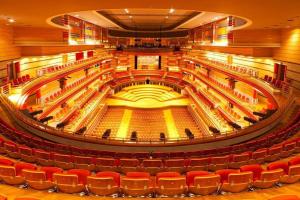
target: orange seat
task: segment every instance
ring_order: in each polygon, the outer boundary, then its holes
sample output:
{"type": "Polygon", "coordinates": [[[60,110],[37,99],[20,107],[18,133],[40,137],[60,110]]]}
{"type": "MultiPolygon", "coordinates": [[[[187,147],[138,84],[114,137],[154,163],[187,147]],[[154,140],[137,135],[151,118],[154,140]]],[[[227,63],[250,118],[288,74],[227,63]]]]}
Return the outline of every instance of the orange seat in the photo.
{"type": "Polygon", "coordinates": [[[169,160],[165,160],[165,167],[166,171],[173,172],[171,171],[182,173],[186,171],[186,161],[183,159],[167,159],[169,160]]]}
{"type": "Polygon", "coordinates": [[[37,163],[44,166],[53,166],[54,164],[54,160],[53,162],[51,153],[41,150],[35,150],[34,154],[36,158],[37,163]]]}
{"type": "Polygon", "coordinates": [[[228,180],[224,182],[223,182],[221,190],[225,191],[226,192],[234,192],[234,193],[243,191],[247,189],[253,181],[253,173],[248,171],[248,172],[230,173],[228,176],[228,180]]]}
{"type": "Polygon", "coordinates": [[[182,176],[178,176],[180,177],[162,177],[158,178],[156,188],[156,193],[159,195],[168,196],[172,196],[183,195],[187,191],[186,178],[182,176]]]}
{"type": "Polygon", "coordinates": [[[212,171],[216,171],[222,169],[224,169],[228,168],[228,165],[230,158],[229,156],[221,156],[219,157],[213,157],[211,158],[211,162],[209,166],[208,167],[209,170],[212,171]]]}
{"type": "Polygon", "coordinates": [[[154,183],[150,176],[150,174],[146,172],[128,172],[125,177],[124,176],[121,180],[121,189],[123,193],[127,195],[136,197],[141,196],[146,196],[154,192],[154,183]]]}
{"type": "Polygon", "coordinates": [[[191,158],[189,161],[189,163],[187,167],[187,171],[193,171],[204,170],[208,170],[208,165],[210,164],[211,160],[211,158],[191,158]]]}
{"type": "Polygon", "coordinates": [[[0,200],[7,200],[7,197],[3,195],[0,195],[0,200]]]}
{"type": "Polygon", "coordinates": [[[72,156],[71,155],[57,154],[53,154],[54,165],[58,167],[66,170],[74,168],[74,161],[72,156]]]}
{"type": "Polygon", "coordinates": [[[104,196],[116,194],[119,192],[120,180],[120,174],[115,172],[110,172],[106,171],[108,172],[100,172],[98,173],[94,176],[88,176],[87,179],[87,186],[90,192],[91,192],[94,194],[104,196]]]}
{"type": "Polygon", "coordinates": [[[87,176],[90,176],[90,171],[83,169],[70,169],[72,170],[68,170],[67,173],[68,174],[74,174],[78,176],[78,180],[80,184],[86,185],[87,180],[87,176]]]}
{"type": "Polygon", "coordinates": [[[44,171],[28,170],[23,170],[22,172],[25,179],[29,186],[34,189],[41,190],[46,190],[52,188],[54,188],[54,182],[53,184],[52,180],[47,180],[46,174],[44,171]]]}
{"type": "Polygon", "coordinates": [[[20,146],[19,145],[18,150],[19,148],[20,158],[23,160],[27,162],[28,162],[32,163],[36,161],[36,158],[33,154],[33,152],[31,148],[24,146],[20,146]]]}
{"type": "Polygon", "coordinates": [[[65,193],[77,193],[84,192],[85,190],[85,185],[79,182],[78,176],[74,174],[66,174],[57,173],[53,174],[54,183],[58,189],[59,190],[65,193]]]}
{"type": "Polygon", "coordinates": [[[284,174],[284,170],[282,169],[277,169],[275,170],[263,171],[261,174],[261,175],[260,179],[258,179],[253,182],[253,186],[257,187],[258,188],[268,188],[272,187],[277,183],[280,181],[281,176],[285,175],[284,174]]]}
{"type": "Polygon", "coordinates": [[[263,171],[263,167],[262,169],[261,165],[255,164],[253,165],[246,165],[241,167],[240,170],[241,172],[245,172],[249,171],[253,173],[253,180],[255,181],[259,179],[260,179],[262,171],[263,171]]]}
{"type": "Polygon", "coordinates": [[[0,177],[6,184],[13,185],[20,185],[25,183],[25,180],[23,176],[22,175],[22,170],[24,169],[28,169],[35,170],[36,168],[36,166],[28,164],[21,163],[17,163],[16,166],[0,166],[0,177]]]}
{"type": "Polygon", "coordinates": [[[190,192],[194,194],[201,195],[206,195],[211,194],[217,191],[220,186],[220,175],[216,174],[206,174],[208,175],[195,176],[193,182],[190,182],[188,186],[190,192]]]}
{"type": "Polygon", "coordinates": [[[75,168],[81,169],[85,169],[90,171],[94,171],[95,170],[95,166],[93,162],[93,158],[92,157],[78,156],[74,156],[74,162],[75,168]]]}
{"type": "Polygon", "coordinates": [[[14,143],[9,141],[4,143],[4,148],[9,157],[16,158],[16,159],[20,158],[20,154],[19,154],[17,145],[14,143]]]}
{"type": "Polygon", "coordinates": [[[267,149],[260,149],[252,153],[252,157],[249,162],[249,164],[261,164],[265,162],[265,159],[267,155],[267,149]]]}
{"type": "Polygon", "coordinates": [[[293,142],[289,142],[284,144],[282,150],[280,157],[284,158],[288,157],[292,155],[296,149],[296,143],[295,141],[293,142]]]}
{"type": "Polygon", "coordinates": [[[126,174],[128,172],[132,172],[137,171],[138,166],[139,168],[140,163],[138,159],[120,159],[119,162],[119,171],[121,171],[121,172],[126,174]]]}
{"type": "Polygon", "coordinates": [[[13,200],[40,200],[40,199],[32,197],[18,197],[13,200]]]}
{"type": "Polygon", "coordinates": [[[246,165],[247,165],[250,159],[250,157],[249,153],[242,153],[244,154],[233,155],[232,158],[231,162],[229,162],[228,167],[234,169],[239,169],[241,166],[246,165]]]}
{"type": "Polygon", "coordinates": [[[144,159],[141,165],[141,166],[140,170],[143,171],[149,172],[152,175],[154,175],[159,172],[163,171],[163,164],[162,160],[158,159],[144,159]]]}
{"type": "Polygon", "coordinates": [[[265,161],[270,162],[272,162],[276,160],[279,160],[282,150],[282,146],[276,146],[268,149],[268,154],[265,159],[265,161]]]}
{"type": "Polygon", "coordinates": [[[101,171],[115,171],[116,169],[116,160],[112,158],[97,158],[94,160],[95,164],[96,170],[101,171]]]}

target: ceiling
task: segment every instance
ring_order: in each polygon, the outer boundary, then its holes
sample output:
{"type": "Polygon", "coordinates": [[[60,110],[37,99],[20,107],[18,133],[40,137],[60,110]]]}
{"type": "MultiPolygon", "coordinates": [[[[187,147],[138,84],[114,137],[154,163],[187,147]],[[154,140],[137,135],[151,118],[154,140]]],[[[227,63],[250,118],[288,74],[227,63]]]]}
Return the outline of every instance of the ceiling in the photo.
{"type": "Polygon", "coordinates": [[[106,10],[98,11],[98,13],[119,26],[125,30],[138,31],[167,31],[172,30],[182,24],[193,18],[202,12],[190,11],[186,10],[164,9],[114,9],[112,10],[106,10]]]}
{"type": "MultiPolygon", "coordinates": [[[[208,0],[190,0],[186,1],[180,0],[123,0],[111,0],[107,1],[91,0],[81,1],[83,0],[47,0],[43,1],[37,0],[28,0],[24,1],[16,0],[1,0],[0,13],[0,18],[6,20],[9,18],[16,20],[12,24],[16,26],[50,27],[46,21],[55,16],[70,13],[84,11],[93,11],[110,10],[114,9],[121,10],[126,8],[130,10],[135,9],[161,9],[168,10],[171,8],[178,10],[194,11],[203,13],[207,12],[218,13],[223,13],[227,15],[239,16],[250,20],[253,23],[247,27],[248,29],[279,28],[300,27],[300,15],[299,11],[300,5],[300,0],[244,0],[220,0],[216,1],[208,0]]],[[[104,20],[96,23],[103,23],[107,26],[119,27],[120,26],[111,21],[104,20]]],[[[189,20],[178,27],[180,28],[189,27],[199,24],[198,22],[193,25],[189,20]]]]}

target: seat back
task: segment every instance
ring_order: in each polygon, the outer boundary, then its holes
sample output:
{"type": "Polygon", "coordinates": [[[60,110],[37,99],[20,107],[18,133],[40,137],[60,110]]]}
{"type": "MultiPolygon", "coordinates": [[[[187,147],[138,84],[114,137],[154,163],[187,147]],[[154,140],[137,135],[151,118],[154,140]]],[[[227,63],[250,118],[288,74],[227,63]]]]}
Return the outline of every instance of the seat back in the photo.
{"type": "Polygon", "coordinates": [[[165,166],[168,167],[184,167],[185,165],[185,160],[183,159],[167,159],[169,160],[165,160],[165,166]]]}
{"type": "Polygon", "coordinates": [[[300,157],[295,157],[291,159],[290,159],[288,163],[291,167],[291,165],[296,165],[300,164],[300,157]]]}
{"type": "Polygon", "coordinates": [[[253,179],[255,180],[260,179],[262,171],[263,171],[263,167],[262,169],[261,165],[255,164],[253,165],[245,165],[241,167],[240,166],[240,171],[243,172],[249,172],[249,171],[253,173],[253,179]]]}
{"type": "Polygon", "coordinates": [[[39,150],[36,150],[35,152],[35,156],[38,158],[45,159],[46,160],[50,160],[51,158],[51,153],[39,150]]]}
{"type": "Polygon", "coordinates": [[[232,160],[234,162],[239,162],[248,161],[250,157],[251,156],[247,153],[243,154],[233,155],[232,160]]]}
{"type": "Polygon", "coordinates": [[[15,163],[11,160],[3,158],[0,158],[0,165],[13,166],[14,164],[15,163]]]}
{"type": "Polygon", "coordinates": [[[158,159],[145,159],[144,161],[143,159],[142,165],[145,167],[162,167],[163,165],[162,160],[158,159]]]}
{"type": "Polygon", "coordinates": [[[193,185],[194,183],[194,179],[195,177],[204,176],[210,174],[206,171],[189,171],[191,172],[187,172],[186,177],[188,187],[189,185],[193,185]]]}
{"type": "Polygon", "coordinates": [[[196,176],[194,179],[194,185],[200,187],[212,187],[216,186],[217,187],[220,183],[221,179],[220,175],[216,174],[210,174],[208,175],[200,176],[196,176]]]}
{"type": "Polygon", "coordinates": [[[264,158],[267,154],[267,149],[262,149],[258,150],[252,153],[252,158],[255,159],[264,158]]]}
{"type": "Polygon", "coordinates": [[[120,166],[129,167],[137,167],[139,164],[139,160],[137,159],[120,159],[120,166]]]}
{"type": "Polygon", "coordinates": [[[16,175],[20,175],[22,174],[22,170],[28,169],[29,170],[36,170],[37,167],[35,165],[27,163],[16,163],[15,167],[16,171],[16,175]]]}
{"type": "Polygon", "coordinates": [[[279,168],[283,169],[286,174],[288,174],[289,169],[288,164],[288,163],[280,161],[276,162],[274,162],[267,165],[267,169],[270,170],[281,169],[279,168]]]}
{"type": "Polygon", "coordinates": [[[192,158],[191,160],[190,158],[189,165],[190,166],[202,166],[210,164],[211,159],[209,158],[192,158]]]}
{"type": "Polygon", "coordinates": [[[55,184],[62,185],[78,185],[78,176],[74,174],[66,174],[56,173],[54,174],[53,175],[53,179],[55,184]]]}
{"type": "Polygon", "coordinates": [[[19,145],[19,149],[18,147],[20,153],[22,154],[31,156],[32,154],[32,149],[28,147],[20,146],[19,145]]]}
{"type": "Polygon", "coordinates": [[[74,162],[78,164],[92,164],[92,158],[91,157],[79,156],[74,156],[74,162]]]}
{"type": "Polygon", "coordinates": [[[251,172],[240,172],[238,173],[232,173],[228,175],[228,182],[231,184],[235,184],[248,183],[252,183],[253,181],[253,173],[251,172]]]}
{"type": "Polygon", "coordinates": [[[116,162],[115,159],[111,158],[96,158],[95,160],[95,164],[103,166],[115,166],[116,162]]]}
{"type": "Polygon", "coordinates": [[[212,157],[211,160],[211,164],[225,164],[229,162],[230,158],[229,156],[223,156],[219,157],[212,157]]]}
{"type": "Polygon", "coordinates": [[[294,166],[290,166],[289,169],[288,175],[296,175],[300,176],[300,165],[292,165],[294,166]]]}
{"type": "Polygon", "coordinates": [[[282,169],[277,169],[273,170],[263,171],[261,174],[261,178],[259,179],[266,181],[279,181],[280,177],[284,174],[284,170],[282,169]]]}
{"type": "Polygon", "coordinates": [[[108,171],[104,172],[98,172],[96,175],[96,177],[107,178],[113,178],[115,182],[119,187],[120,183],[120,174],[116,172],[113,172],[108,171]]]}
{"type": "Polygon", "coordinates": [[[150,179],[146,178],[133,178],[125,177],[121,179],[121,186],[126,189],[132,189],[130,190],[139,189],[146,189],[150,187],[150,179]]]}
{"type": "Polygon", "coordinates": [[[186,178],[181,176],[182,177],[169,177],[159,178],[157,182],[157,186],[164,189],[169,189],[176,188],[183,189],[186,185],[186,178]]]}
{"type": "Polygon", "coordinates": [[[46,181],[46,173],[43,171],[27,170],[23,170],[22,173],[25,179],[25,180],[30,181],[46,181]]]}
{"type": "Polygon", "coordinates": [[[113,177],[102,177],[92,176],[88,176],[87,179],[87,185],[90,187],[116,187],[114,186],[118,187],[119,185],[114,179],[113,177]]]}
{"type": "Polygon", "coordinates": [[[78,179],[79,183],[86,184],[87,179],[88,178],[86,177],[90,175],[90,171],[83,169],[71,169],[70,171],[69,169],[67,173],[70,174],[74,174],[78,176],[78,179]]]}
{"type": "Polygon", "coordinates": [[[0,176],[6,176],[15,177],[16,175],[16,170],[14,166],[0,166],[0,176]]]}
{"type": "Polygon", "coordinates": [[[63,169],[56,167],[41,167],[40,170],[45,172],[47,180],[51,180],[52,182],[53,178],[53,174],[56,173],[62,173],[63,171],[63,169]]]}
{"type": "Polygon", "coordinates": [[[127,172],[126,175],[127,178],[144,179],[150,179],[150,174],[146,172],[127,172]]]}

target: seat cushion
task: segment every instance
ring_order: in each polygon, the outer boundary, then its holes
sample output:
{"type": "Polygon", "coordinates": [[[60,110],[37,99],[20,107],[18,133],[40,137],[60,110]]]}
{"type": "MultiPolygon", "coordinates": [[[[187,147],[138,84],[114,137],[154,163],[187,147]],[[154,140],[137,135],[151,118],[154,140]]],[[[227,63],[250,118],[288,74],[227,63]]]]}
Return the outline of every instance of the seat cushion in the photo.
{"type": "Polygon", "coordinates": [[[52,181],[53,179],[53,174],[56,173],[62,173],[63,171],[63,169],[56,167],[41,167],[41,168],[40,170],[45,172],[46,174],[47,181],[48,180],[52,181]]]}
{"type": "Polygon", "coordinates": [[[288,163],[279,161],[278,162],[274,162],[267,165],[267,169],[269,170],[273,170],[281,168],[281,170],[282,168],[287,175],[289,170],[288,163]]]}
{"type": "Polygon", "coordinates": [[[217,170],[215,173],[220,175],[222,184],[224,182],[228,182],[228,177],[230,173],[237,173],[240,171],[238,170],[228,169],[225,169],[221,170],[217,170]]]}
{"type": "Polygon", "coordinates": [[[260,166],[262,165],[255,164],[253,165],[245,165],[241,167],[240,166],[240,171],[243,172],[249,171],[253,172],[253,177],[254,181],[257,180],[259,180],[261,176],[261,174],[263,170],[264,169],[260,166]]]}
{"type": "Polygon", "coordinates": [[[114,180],[117,185],[120,186],[120,174],[116,172],[106,171],[102,172],[99,172],[95,175],[98,177],[113,177],[114,180]]]}
{"type": "Polygon", "coordinates": [[[8,159],[2,158],[0,158],[0,165],[5,165],[10,166],[14,165],[14,162],[8,159]]]}
{"type": "Polygon", "coordinates": [[[187,172],[186,176],[187,180],[187,184],[188,186],[193,185],[194,185],[194,178],[200,176],[208,175],[210,173],[206,171],[189,171],[191,172],[187,172]]]}
{"type": "Polygon", "coordinates": [[[126,175],[126,177],[131,178],[150,178],[150,174],[146,172],[127,172],[126,175]]]}
{"type": "Polygon", "coordinates": [[[35,170],[37,167],[35,165],[27,163],[18,163],[15,165],[16,173],[17,176],[21,175],[22,170],[24,169],[35,170]]]}
{"type": "Polygon", "coordinates": [[[295,165],[300,164],[300,157],[295,157],[291,159],[290,159],[288,163],[290,165],[295,165]]]}
{"type": "Polygon", "coordinates": [[[89,170],[81,169],[71,169],[70,171],[69,169],[67,173],[70,174],[74,174],[78,176],[78,179],[79,183],[83,184],[85,185],[87,180],[87,176],[89,176],[91,174],[89,170]]]}

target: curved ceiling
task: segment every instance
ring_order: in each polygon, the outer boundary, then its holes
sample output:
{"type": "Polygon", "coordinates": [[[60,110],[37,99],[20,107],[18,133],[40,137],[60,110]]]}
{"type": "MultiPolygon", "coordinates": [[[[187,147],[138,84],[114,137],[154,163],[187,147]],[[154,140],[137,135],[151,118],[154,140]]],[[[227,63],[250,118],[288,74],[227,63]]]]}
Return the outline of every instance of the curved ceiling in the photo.
{"type": "Polygon", "coordinates": [[[128,1],[120,0],[101,1],[97,0],[71,0],[50,0],[46,1],[34,0],[21,1],[17,0],[2,0],[0,8],[0,18],[7,20],[9,18],[16,20],[15,25],[18,26],[50,26],[45,22],[48,18],[66,13],[92,10],[115,9],[170,9],[195,10],[200,12],[205,11],[210,12],[225,13],[231,15],[243,17],[249,19],[253,22],[248,28],[282,28],[300,25],[300,14],[299,12],[300,4],[299,0],[245,0],[220,0],[216,1],[206,0],[190,0],[186,1],[180,0],[132,0],[128,1]]]}

